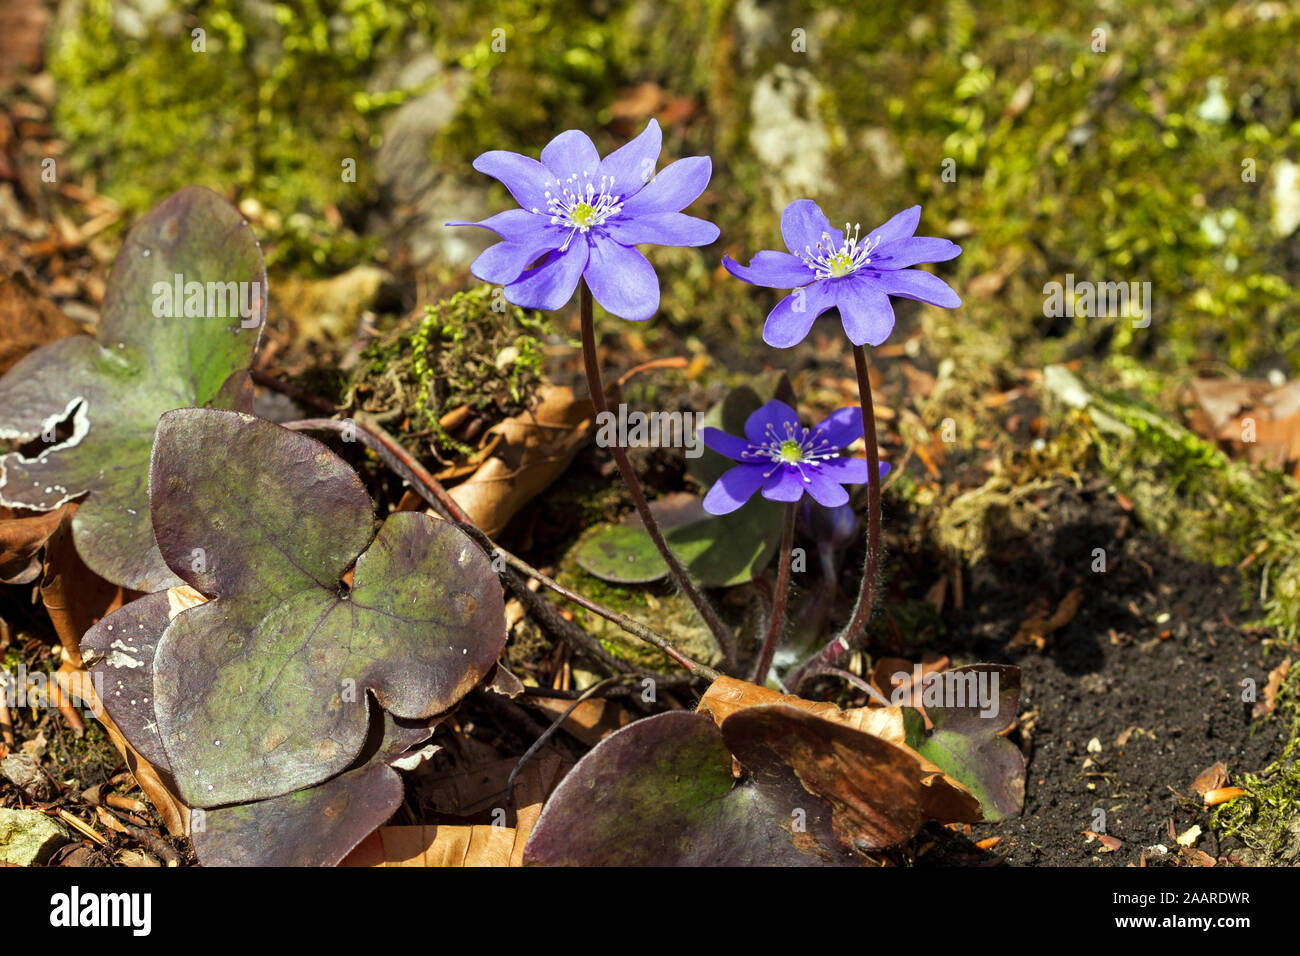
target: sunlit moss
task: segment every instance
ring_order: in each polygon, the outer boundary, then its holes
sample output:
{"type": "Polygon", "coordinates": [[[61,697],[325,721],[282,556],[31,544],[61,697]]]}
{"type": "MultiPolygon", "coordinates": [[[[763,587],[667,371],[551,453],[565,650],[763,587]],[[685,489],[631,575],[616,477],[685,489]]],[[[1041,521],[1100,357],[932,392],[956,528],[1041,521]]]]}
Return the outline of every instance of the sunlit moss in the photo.
{"type": "Polygon", "coordinates": [[[1259,865],[1294,864],[1300,861],[1296,854],[1297,840],[1300,836],[1300,735],[1300,668],[1293,667],[1280,688],[1274,713],[1267,719],[1287,722],[1290,727],[1291,739],[1280,758],[1259,773],[1246,773],[1230,782],[1246,791],[1243,795],[1219,807],[1214,813],[1213,823],[1223,834],[1240,837],[1254,855],[1254,862],[1259,865]]]}
{"type": "Polygon", "coordinates": [[[399,436],[421,445],[424,441],[447,453],[470,453],[472,448],[454,439],[440,423],[441,416],[464,405],[476,411],[488,411],[494,421],[521,410],[542,378],[543,342],[553,331],[543,314],[507,304],[496,288],[482,284],[425,308],[423,315],[405,322],[365,347],[349,384],[343,404],[380,415],[397,413],[399,436]]]}

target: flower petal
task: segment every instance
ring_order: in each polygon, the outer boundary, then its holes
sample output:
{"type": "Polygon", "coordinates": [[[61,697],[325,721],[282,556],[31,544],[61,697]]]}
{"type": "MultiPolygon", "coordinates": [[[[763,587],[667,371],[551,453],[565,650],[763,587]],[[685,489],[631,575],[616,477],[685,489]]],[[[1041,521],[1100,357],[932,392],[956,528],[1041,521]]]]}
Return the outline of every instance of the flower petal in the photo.
{"type": "Polygon", "coordinates": [[[588,260],[589,248],[587,243],[576,238],[566,251],[553,251],[542,264],[526,272],[515,282],[504,287],[507,300],[522,307],[549,310],[559,309],[571,299],[588,260]]]}
{"type": "Polygon", "coordinates": [[[754,256],[748,267],[742,266],[729,257],[724,257],[723,263],[728,272],[745,282],[759,286],[782,289],[794,289],[808,284],[816,278],[814,272],[797,256],[772,250],[763,250],[754,256]]]}
{"type": "Polygon", "coordinates": [[[541,152],[541,161],[553,178],[563,183],[575,175],[580,179],[591,177],[597,180],[600,163],[599,153],[587,134],[578,130],[567,130],[553,138],[541,152]]]}
{"type": "Polygon", "coordinates": [[[597,302],[611,314],[633,321],[644,321],[652,317],[658,309],[660,295],[657,274],[642,254],[634,248],[622,245],[607,237],[600,237],[591,242],[590,259],[585,269],[584,276],[597,302]]]}
{"type": "Polygon", "coordinates": [[[607,222],[604,227],[609,236],[618,243],[628,246],[645,243],[669,246],[704,246],[718,239],[719,231],[717,226],[703,219],[675,212],[642,215],[631,219],[620,218],[607,222]]]}
{"type": "Polygon", "coordinates": [[[787,206],[782,215],[782,234],[788,249],[797,256],[803,254],[808,250],[815,250],[819,243],[837,250],[844,242],[843,232],[832,227],[829,221],[814,201],[805,199],[794,201],[787,206]]]}
{"type": "Polygon", "coordinates": [[[755,464],[740,464],[723,473],[710,489],[702,503],[705,510],[714,515],[724,515],[732,512],[744,505],[763,483],[765,470],[764,466],[755,464]]]}
{"type": "Polygon", "coordinates": [[[750,442],[716,428],[706,427],[701,430],[701,435],[705,445],[711,450],[734,460],[741,461],[746,461],[744,456],[750,447],[750,442]]]}
{"type": "Polygon", "coordinates": [[[826,507],[834,508],[847,503],[849,499],[849,494],[840,483],[822,470],[817,468],[806,469],[808,480],[804,486],[809,495],[820,504],[826,507]]]}
{"type": "Polygon", "coordinates": [[[897,214],[869,234],[869,240],[876,242],[881,246],[912,237],[918,227],[921,211],[921,205],[916,205],[897,214]]]}
{"type": "Polygon", "coordinates": [[[871,254],[871,264],[875,267],[885,269],[900,269],[919,264],[947,261],[961,254],[961,247],[945,239],[929,237],[917,237],[897,241],[882,245],[871,254]]]}
{"type": "Polygon", "coordinates": [[[894,327],[895,319],[893,308],[888,297],[874,279],[856,276],[835,286],[836,302],[846,335],[855,346],[868,345],[877,346],[886,340],[894,327]]]}
{"type": "Polygon", "coordinates": [[[499,285],[507,285],[518,279],[525,269],[534,262],[544,253],[556,248],[558,242],[553,245],[549,242],[540,246],[535,243],[503,242],[495,243],[475,259],[470,268],[473,275],[486,282],[499,285]]]}
{"type": "Polygon", "coordinates": [[[929,303],[943,308],[956,308],[962,304],[959,296],[946,282],[934,275],[917,269],[907,269],[894,271],[885,271],[871,277],[871,285],[878,290],[887,294],[929,303]]]}
{"type": "Polygon", "coordinates": [[[744,426],[745,434],[749,441],[756,444],[765,443],[771,439],[768,433],[769,425],[779,436],[784,437],[784,427],[786,423],[799,424],[798,413],[787,404],[777,399],[772,399],[756,410],[747,419],[744,426]]]}
{"type": "Polygon", "coordinates": [[[836,448],[843,448],[864,437],[862,408],[856,404],[838,409],[813,426],[812,430],[822,432],[820,437],[836,448]]]}
{"type": "Polygon", "coordinates": [[[532,234],[550,228],[549,217],[532,213],[526,210],[517,208],[504,211],[477,222],[456,220],[446,222],[445,225],[454,227],[471,226],[487,229],[506,241],[520,241],[532,234]]]}
{"type": "Polygon", "coordinates": [[[611,192],[625,199],[634,195],[653,178],[657,159],[661,151],[661,130],[656,120],[651,119],[642,133],[612,152],[601,161],[599,169],[600,177],[607,177],[611,182],[611,192]]]}
{"type": "Polygon", "coordinates": [[[545,192],[551,176],[543,164],[526,156],[502,150],[484,152],[473,161],[473,168],[502,182],[524,210],[544,210],[546,206],[545,192]]]}
{"type": "Polygon", "coordinates": [[[708,183],[711,175],[711,159],[705,155],[681,159],[664,168],[636,194],[624,202],[620,218],[626,219],[652,213],[677,212],[689,205],[701,194],[708,183]]]}
{"type": "Polygon", "coordinates": [[[763,339],[768,345],[778,348],[786,348],[796,345],[806,337],[816,318],[834,305],[834,299],[825,282],[815,282],[807,286],[796,290],[780,302],[769,314],[764,326],[763,339]]]}
{"type": "Polygon", "coordinates": [[[794,502],[802,498],[808,484],[794,468],[783,465],[778,467],[765,481],[762,488],[762,495],[769,500],[784,502],[794,502]]]}

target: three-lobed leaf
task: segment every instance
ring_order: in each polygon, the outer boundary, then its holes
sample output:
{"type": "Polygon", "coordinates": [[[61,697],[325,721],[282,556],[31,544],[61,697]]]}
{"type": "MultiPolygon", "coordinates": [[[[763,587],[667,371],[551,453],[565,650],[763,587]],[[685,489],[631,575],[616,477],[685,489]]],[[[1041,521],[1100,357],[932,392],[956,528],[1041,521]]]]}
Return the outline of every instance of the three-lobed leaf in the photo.
{"type": "Polygon", "coordinates": [[[161,554],[174,573],[212,600],[178,613],[150,646],[148,634],[165,613],[164,598],[153,594],[100,621],[82,643],[102,656],[108,712],[148,760],[162,752],[185,802],[200,808],[264,800],[316,785],[351,766],[363,748],[371,722],[369,699],[398,719],[421,720],[451,709],[494,665],[506,639],[503,594],[488,557],[455,525],[415,513],[393,513],[375,533],[372,504],[355,473],[322,443],[243,413],[193,408],[167,412],[158,424],[150,475],[152,514],[161,554]],[[136,671],[152,646],[152,688],[146,688],[136,671]],[[340,580],[351,566],[355,570],[350,590],[340,580]]]}

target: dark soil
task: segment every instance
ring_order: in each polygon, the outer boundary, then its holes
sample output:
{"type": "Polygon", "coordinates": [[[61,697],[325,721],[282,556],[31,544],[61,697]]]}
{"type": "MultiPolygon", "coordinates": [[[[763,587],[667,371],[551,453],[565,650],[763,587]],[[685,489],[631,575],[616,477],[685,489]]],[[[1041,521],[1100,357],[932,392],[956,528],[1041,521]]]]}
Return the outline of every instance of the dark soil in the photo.
{"type": "MultiPolygon", "coordinates": [[[[1160,540],[1129,523],[1129,517],[1104,489],[1079,493],[1070,489],[1049,507],[1050,524],[1030,539],[1012,543],[1002,559],[971,570],[969,577],[981,581],[967,597],[965,610],[950,615],[950,634],[933,648],[949,655],[1018,664],[1024,673],[1019,737],[1029,760],[1024,811],[1020,819],[972,827],[971,840],[1002,837],[992,853],[1013,865],[1124,865],[1174,862],[1179,849],[1169,829],[1180,835],[1196,823],[1206,832],[1196,847],[1217,860],[1239,845],[1230,838],[1219,846],[1191,784],[1203,770],[1222,760],[1230,772],[1259,770],[1279,754],[1288,736],[1279,720],[1252,721],[1238,682],[1249,676],[1261,689],[1280,655],[1266,655],[1259,635],[1243,625],[1253,614],[1243,603],[1241,578],[1237,570],[1190,563],[1170,553],[1160,540]],[[1034,598],[1047,598],[1053,607],[1074,585],[1084,588],[1084,600],[1074,620],[1050,638],[1044,650],[1006,648],[1034,598]],[[1112,852],[1084,834],[1099,829],[1099,810],[1105,812],[1105,833],[1123,842],[1112,852]],[[1107,549],[1107,572],[1091,571],[1094,547],[1107,549]]],[[[948,845],[936,861],[956,863],[970,855],[948,845]]]]}

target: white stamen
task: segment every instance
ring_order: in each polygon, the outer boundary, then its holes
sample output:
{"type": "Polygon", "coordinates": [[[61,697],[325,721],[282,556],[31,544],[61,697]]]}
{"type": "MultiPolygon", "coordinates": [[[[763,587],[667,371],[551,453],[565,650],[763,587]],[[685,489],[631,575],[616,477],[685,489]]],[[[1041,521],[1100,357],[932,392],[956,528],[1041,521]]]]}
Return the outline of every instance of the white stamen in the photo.
{"type": "Polygon", "coordinates": [[[567,250],[574,235],[584,234],[621,212],[621,196],[613,192],[614,182],[613,177],[601,176],[599,187],[590,180],[590,173],[584,173],[581,178],[575,173],[565,181],[555,180],[552,187],[559,190],[558,195],[548,189],[545,194],[551,224],[571,230],[560,251],[567,250]]]}
{"type": "Polygon", "coordinates": [[[868,236],[864,242],[860,235],[860,224],[845,224],[845,239],[838,248],[831,246],[831,235],[824,232],[815,249],[811,247],[805,247],[805,255],[801,257],[807,266],[815,272],[817,279],[839,278],[850,275],[871,262],[871,254],[880,244],[881,236],[868,236]]]}

